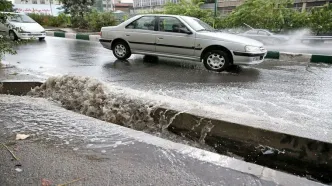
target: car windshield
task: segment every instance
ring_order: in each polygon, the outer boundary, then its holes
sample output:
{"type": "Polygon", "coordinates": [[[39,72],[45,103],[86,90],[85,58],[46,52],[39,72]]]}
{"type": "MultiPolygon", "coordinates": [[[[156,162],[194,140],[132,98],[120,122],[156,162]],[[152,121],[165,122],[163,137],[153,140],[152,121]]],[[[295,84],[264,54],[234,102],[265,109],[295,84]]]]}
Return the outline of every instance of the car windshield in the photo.
{"type": "Polygon", "coordinates": [[[196,31],[214,31],[214,28],[212,27],[208,24],[199,19],[195,18],[187,17],[183,17],[184,20],[196,31]]]}
{"type": "Polygon", "coordinates": [[[33,19],[26,15],[22,14],[11,14],[13,15],[9,15],[8,18],[9,20],[13,22],[26,23],[35,23],[35,21],[33,19]]]}

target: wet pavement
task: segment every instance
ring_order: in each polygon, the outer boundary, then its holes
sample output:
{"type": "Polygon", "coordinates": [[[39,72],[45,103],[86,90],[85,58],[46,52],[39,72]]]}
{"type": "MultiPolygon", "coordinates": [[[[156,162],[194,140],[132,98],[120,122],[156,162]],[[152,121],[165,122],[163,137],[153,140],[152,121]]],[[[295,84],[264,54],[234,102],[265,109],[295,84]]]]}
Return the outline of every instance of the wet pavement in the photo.
{"type": "MultiPolygon", "coordinates": [[[[47,38],[45,42],[35,42],[19,48],[17,56],[6,56],[5,61],[22,69],[19,73],[33,73],[41,78],[45,78],[51,75],[69,74],[94,77],[112,85],[138,90],[155,94],[177,98],[191,102],[198,102],[208,106],[213,106],[215,111],[235,113],[240,116],[247,114],[257,117],[264,121],[263,128],[291,133],[324,141],[331,142],[332,127],[331,123],[332,119],[332,84],[331,80],[332,72],[332,66],[323,64],[312,64],[293,62],[267,61],[259,65],[248,67],[243,67],[236,73],[215,73],[205,70],[201,64],[178,60],[161,58],[158,62],[143,62],[143,56],[134,56],[126,62],[116,60],[110,51],[102,48],[99,43],[58,38],[47,38]]],[[[251,125],[255,126],[255,120],[251,125]]]]}
{"type": "Polygon", "coordinates": [[[55,184],[63,184],[78,179],[83,179],[70,185],[118,185],[201,185],[293,185],[322,185],[317,183],[259,166],[184,145],[175,143],[140,132],[101,121],[66,110],[60,107],[56,103],[41,99],[0,95],[0,141],[8,146],[19,159],[19,161],[13,161],[9,152],[4,148],[0,148],[0,186],[40,185],[43,179],[48,180],[55,184]],[[22,141],[15,141],[16,134],[27,134],[31,136],[27,139],[22,141]]]}

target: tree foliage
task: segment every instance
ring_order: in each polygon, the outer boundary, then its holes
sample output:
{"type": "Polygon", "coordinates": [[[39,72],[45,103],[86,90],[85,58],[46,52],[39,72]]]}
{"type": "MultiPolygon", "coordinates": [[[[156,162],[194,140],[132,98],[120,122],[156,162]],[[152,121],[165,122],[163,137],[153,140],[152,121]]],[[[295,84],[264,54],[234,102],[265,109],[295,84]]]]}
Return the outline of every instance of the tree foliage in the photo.
{"type": "MultiPolygon", "coordinates": [[[[0,35],[0,63],[2,58],[6,53],[14,54],[16,53],[13,47],[15,44],[15,43],[9,40],[6,36],[7,35],[0,35]]],[[[11,2],[4,0],[0,0],[0,12],[4,12],[11,11],[13,8],[13,6],[11,2]]],[[[6,23],[6,19],[8,15],[3,13],[1,13],[0,16],[0,23],[4,24],[6,23]]]]}
{"type": "Polygon", "coordinates": [[[64,11],[69,14],[73,17],[83,17],[85,13],[90,11],[92,6],[95,4],[95,0],[61,0],[61,1],[63,4],[64,11]]]}
{"type": "Polygon", "coordinates": [[[213,14],[213,13],[211,10],[201,9],[201,6],[204,2],[204,0],[180,0],[180,2],[176,4],[170,2],[165,5],[161,13],[167,14],[180,15],[190,16],[198,18],[208,23],[213,24],[214,19],[213,14]]]}
{"type": "Polygon", "coordinates": [[[328,4],[321,8],[317,7],[312,9],[310,17],[310,25],[312,30],[317,34],[323,33],[327,33],[332,31],[332,4],[328,4]]]}
{"type": "Polygon", "coordinates": [[[8,12],[13,11],[13,5],[10,1],[4,0],[0,0],[0,11],[4,12],[8,12]]]}
{"type": "Polygon", "coordinates": [[[117,22],[115,16],[110,12],[102,12],[92,11],[92,12],[86,15],[84,19],[87,23],[88,27],[87,28],[92,31],[100,31],[101,27],[108,26],[112,26],[117,24],[117,22]]]}
{"type": "Polygon", "coordinates": [[[241,5],[236,8],[232,13],[225,17],[218,17],[214,18],[212,10],[205,10],[200,8],[203,2],[200,0],[181,0],[178,4],[170,3],[166,4],[161,12],[156,12],[159,13],[181,15],[196,17],[212,25],[213,23],[215,28],[232,28],[243,27],[245,23],[255,28],[268,29],[274,31],[284,31],[302,28],[308,28],[317,33],[327,33],[332,31],[332,4],[328,4],[323,7],[317,7],[307,12],[306,11],[302,12],[293,8],[294,4],[294,0],[247,0],[241,5]]]}
{"type": "Polygon", "coordinates": [[[247,0],[241,5],[236,8],[225,20],[226,25],[229,27],[237,27],[241,26],[245,23],[251,25],[252,27],[269,29],[279,31],[283,29],[287,29],[302,26],[300,25],[306,21],[307,15],[306,13],[301,13],[291,7],[293,7],[293,0],[247,0]]]}

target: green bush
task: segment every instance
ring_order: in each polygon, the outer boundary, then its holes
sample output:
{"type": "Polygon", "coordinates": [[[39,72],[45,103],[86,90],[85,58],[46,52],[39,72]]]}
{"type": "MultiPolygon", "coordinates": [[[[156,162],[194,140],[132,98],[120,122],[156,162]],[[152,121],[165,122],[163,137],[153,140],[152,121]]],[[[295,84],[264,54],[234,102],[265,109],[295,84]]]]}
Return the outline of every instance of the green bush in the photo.
{"type": "Polygon", "coordinates": [[[87,24],[87,28],[92,31],[100,31],[101,29],[101,27],[108,26],[113,26],[117,24],[116,18],[114,17],[113,13],[109,12],[102,12],[92,11],[92,12],[85,15],[84,22],[85,20],[87,24]]]}
{"type": "Polygon", "coordinates": [[[43,14],[30,14],[28,15],[38,23],[43,26],[58,27],[66,27],[70,25],[71,24],[70,17],[65,14],[59,14],[58,16],[54,16],[43,14]]]}
{"type": "Polygon", "coordinates": [[[327,33],[331,33],[332,29],[332,4],[328,4],[323,7],[321,8],[322,7],[313,8],[309,17],[309,21],[311,29],[317,34],[327,33]]]}

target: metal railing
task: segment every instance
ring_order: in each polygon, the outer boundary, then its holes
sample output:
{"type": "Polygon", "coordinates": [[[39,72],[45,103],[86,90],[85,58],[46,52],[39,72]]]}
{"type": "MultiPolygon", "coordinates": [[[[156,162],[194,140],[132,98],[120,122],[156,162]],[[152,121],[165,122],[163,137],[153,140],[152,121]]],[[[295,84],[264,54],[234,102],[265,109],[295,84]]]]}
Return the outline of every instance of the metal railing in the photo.
{"type": "Polygon", "coordinates": [[[319,43],[332,42],[332,36],[305,36],[301,38],[299,38],[303,44],[303,42],[309,42],[311,43],[314,42],[319,43]]]}

